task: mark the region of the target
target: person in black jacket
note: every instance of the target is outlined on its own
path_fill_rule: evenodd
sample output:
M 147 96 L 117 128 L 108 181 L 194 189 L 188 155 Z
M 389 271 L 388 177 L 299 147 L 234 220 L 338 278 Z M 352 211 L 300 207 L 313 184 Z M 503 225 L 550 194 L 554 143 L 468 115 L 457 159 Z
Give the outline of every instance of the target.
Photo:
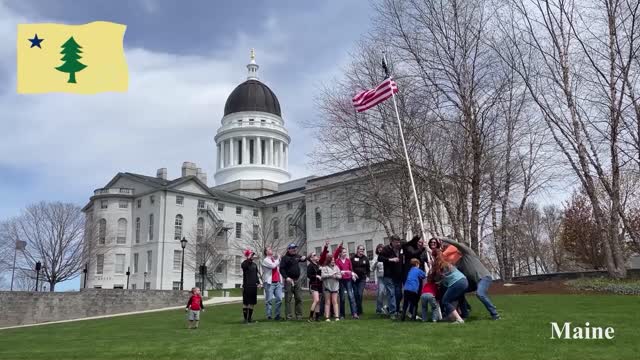
M 302 320 L 302 304 L 300 278 L 301 280 L 299 263 L 306 261 L 306 257 L 297 254 L 297 246 L 294 242 L 288 245 L 287 253 L 281 258 L 280 268 L 280 272 L 285 281 L 285 310 L 286 318 L 289 320 L 293 318 L 291 304 L 291 298 L 294 297 L 295 301 L 295 315 L 297 320 Z
M 242 262 L 241 266 L 243 273 L 243 309 L 244 323 L 252 323 L 253 308 L 257 301 L 257 290 L 260 285 L 260 279 L 257 264 L 253 261 L 255 253 L 248 249 L 243 252 L 246 259 Z
M 402 251 L 404 256 L 403 267 L 403 273 L 402 280 L 403 284 L 406 281 L 409 270 L 413 267 L 411 263 L 411 259 L 417 259 L 421 262 L 419 268 L 424 271 L 426 271 L 425 265 L 428 261 L 428 253 L 421 235 L 416 235 L 408 242 L 402 245 Z
M 308 321 L 310 322 L 319 320 L 320 308 L 320 295 L 322 292 L 322 284 L 321 271 L 318 262 L 319 258 L 315 252 L 312 252 L 308 257 L 309 263 L 307 267 L 307 276 L 309 283 L 309 289 L 311 293 L 312 297 L 312 302 Z
M 390 237 L 390 244 L 384 247 L 378 256 L 378 260 L 384 264 L 384 270 L 383 285 L 387 294 L 388 298 L 389 313 L 392 320 L 396 320 L 402 297 L 402 281 L 404 257 L 402 251 L 400 238 L 396 235 Z
M 358 316 L 359 315 L 363 314 L 363 305 L 362 305 L 365 286 L 370 273 L 370 263 L 368 258 L 366 255 L 364 246 L 359 245 L 356 250 L 356 254 L 352 254 L 351 261 L 353 272 L 357 275 L 357 279 L 354 282 L 354 293 L 357 311 Z

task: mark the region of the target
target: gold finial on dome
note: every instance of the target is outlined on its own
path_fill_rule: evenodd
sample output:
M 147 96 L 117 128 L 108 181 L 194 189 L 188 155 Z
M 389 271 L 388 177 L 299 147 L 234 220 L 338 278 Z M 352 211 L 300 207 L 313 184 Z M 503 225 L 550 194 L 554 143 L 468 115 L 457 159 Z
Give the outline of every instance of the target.
M 255 50 L 253 47 L 250 51 L 250 58 L 253 62 L 255 59 Z

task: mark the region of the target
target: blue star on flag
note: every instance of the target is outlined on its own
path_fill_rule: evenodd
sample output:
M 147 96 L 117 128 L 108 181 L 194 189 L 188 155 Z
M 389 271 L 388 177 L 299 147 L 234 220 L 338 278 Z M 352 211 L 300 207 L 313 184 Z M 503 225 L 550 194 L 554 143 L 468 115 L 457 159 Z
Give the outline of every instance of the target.
M 42 49 L 40 43 L 45 39 L 39 39 L 37 35 L 38 34 L 35 34 L 33 39 L 28 39 L 31 43 L 31 48 L 33 48 L 35 46 Z

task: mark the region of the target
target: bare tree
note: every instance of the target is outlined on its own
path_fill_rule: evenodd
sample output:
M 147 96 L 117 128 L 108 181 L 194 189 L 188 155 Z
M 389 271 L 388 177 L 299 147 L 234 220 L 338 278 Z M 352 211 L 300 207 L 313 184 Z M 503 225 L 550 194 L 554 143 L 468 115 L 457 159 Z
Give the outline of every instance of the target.
M 44 280 L 49 283 L 49 290 L 54 292 L 56 284 L 76 277 L 81 271 L 83 264 L 83 239 L 85 231 L 85 218 L 79 207 L 73 204 L 56 202 L 50 203 L 42 202 L 28 206 L 21 215 L 9 220 L 2 225 L 6 228 L 2 231 L 8 238 L 12 244 L 19 240 L 28 242 L 24 253 L 24 260 L 22 266 L 30 269 L 35 268 L 35 263 L 40 261 L 43 267 L 41 273 Z
M 563 244 L 561 240 L 563 217 L 562 213 L 558 207 L 551 205 L 543 207 L 543 224 L 546 235 L 549 242 L 549 247 L 553 264 L 553 271 L 557 272 L 567 270 L 565 269 L 566 263 L 565 259 L 566 257 Z

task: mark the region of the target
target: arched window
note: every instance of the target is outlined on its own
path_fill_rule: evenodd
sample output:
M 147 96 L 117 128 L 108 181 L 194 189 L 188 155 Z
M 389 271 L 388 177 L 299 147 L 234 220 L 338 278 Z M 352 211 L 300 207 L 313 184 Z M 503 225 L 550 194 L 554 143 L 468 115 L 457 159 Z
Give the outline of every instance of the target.
M 203 240 L 204 232 L 204 219 L 201 217 L 199 217 L 197 221 L 197 236 L 196 240 L 197 242 L 201 242 Z
M 273 220 L 273 236 L 274 240 L 278 240 L 279 238 L 279 218 L 278 220 L 277 218 Z
M 182 230 L 183 220 L 183 216 L 179 214 L 175 216 L 175 228 L 174 239 L 177 240 L 181 240 L 182 236 Z
M 151 214 L 149 216 L 149 220 L 148 237 L 148 241 L 152 241 L 153 239 L 154 220 L 154 216 L 155 215 Z
M 337 226 L 337 222 L 336 205 L 334 204 L 333 203 L 330 207 L 330 223 L 332 228 L 338 227 Z
M 107 223 L 105 219 L 100 219 L 99 222 L 99 229 L 98 240 L 99 244 L 105 244 L 106 240 L 106 227 Z
M 320 208 L 315 208 L 315 225 L 316 229 L 321 229 L 322 227 L 322 214 Z
M 140 218 L 138 217 L 136 218 L 135 237 L 135 242 L 138 243 L 140 242 L 140 229 L 141 225 Z
M 288 237 L 291 238 L 294 236 L 295 230 L 292 217 L 288 217 L 287 222 L 287 229 Z
M 127 220 L 123 218 L 118 219 L 117 228 L 117 244 L 124 244 L 126 243 L 127 231 Z

